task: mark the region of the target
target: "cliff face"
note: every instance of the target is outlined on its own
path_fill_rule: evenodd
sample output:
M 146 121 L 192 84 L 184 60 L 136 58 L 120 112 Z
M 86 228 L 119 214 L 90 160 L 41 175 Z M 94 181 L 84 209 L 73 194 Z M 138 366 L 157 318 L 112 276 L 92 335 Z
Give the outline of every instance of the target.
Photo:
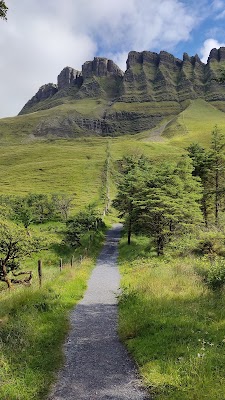
M 218 81 L 221 69 L 225 67 L 225 48 L 213 49 L 210 54 L 207 64 L 202 63 L 198 56 L 189 57 L 187 53 L 183 54 L 183 61 L 162 50 L 159 54 L 148 52 L 130 52 L 128 56 L 127 67 L 123 81 L 123 93 L 121 99 L 123 101 L 176 101 L 180 102 L 201 97 L 209 101 L 216 100 L 225 100 L 225 91 L 221 91 L 221 85 Z
M 79 132 L 95 132 L 99 134 L 108 134 L 130 132 L 134 132 L 150 128 L 158 123 L 163 117 L 179 113 L 187 100 L 202 98 L 217 105 L 225 100 L 225 84 L 220 82 L 220 76 L 225 67 L 225 48 L 212 49 L 206 64 L 202 63 L 197 54 L 191 57 L 185 52 L 181 60 L 164 51 L 157 53 L 147 51 L 139 52 L 131 51 L 128 55 L 126 70 L 124 74 L 113 61 L 106 58 L 95 57 L 93 61 L 88 61 L 83 64 L 81 72 L 69 67 L 64 68 L 58 76 L 57 85 L 49 84 L 42 86 L 34 97 L 25 105 L 20 114 L 28 113 L 42 109 L 51 108 L 63 103 L 77 101 L 81 99 L 99 99 L 108 102 L 108 106 L 98 118 L 91 115 L 87 118 L 82 116 L 72 116 L 75 125 L 79 127 Z M 60 121 L 61 132 L 63 130 L 63 121 Z M 40 125 L 37 132 L 41 132 Z M 47 131 L 46 127 L 43 132 Z

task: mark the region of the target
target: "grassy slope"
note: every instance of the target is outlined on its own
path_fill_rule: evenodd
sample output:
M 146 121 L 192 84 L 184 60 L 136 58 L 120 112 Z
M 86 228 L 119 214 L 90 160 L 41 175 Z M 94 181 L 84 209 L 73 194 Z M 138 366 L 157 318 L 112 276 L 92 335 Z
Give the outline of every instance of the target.
M 123 239 L 120 249 L 120 257 L 121 271 L 123 275 L 122 284 L 123 294 L 120 300 L 120 335 L 140 367 L 140 372 L 154 399 L 163 400 L 181 400 L 225 399 L 225 391 L 224 369 L 225 361 L 224 348 L 225 310 L 225 297 L 213 295 L 203 285 L 194 272 L 193 267 L 195 263 L 195 259 L 158 259 L 149 250 L 149 239 L 139 238 L 132 241 L 132 245 L 128 247 Z
M 95 238 L 90 250 L 93 256 L 84 258 L 81 264 L 76 262 L 73 268 L 66 266 L 60 274 L 57 263 L 51 266 L 43 262 L 43 289 L 38 289 L 38 280 L 34 279 L 33 287 L 23 289 L 19 288 L 11 293 L 1 292 L 0 307 L 0 389 L 0 398 L 6 400 L 43 400 L 48 393 L 50 384 L 54 381 L 56 373 L 63 361 L 62 346 L 69 328 L 68 313 L 83 295 L 86 285 L 104 238 L 103 234 L 99 233 Z
M 75 203 L 77 207 L 82 207 L 91 201 L 99 201 L 101 193 L 103 168 L 106 156 L 106 141 L 97 140 L 72 142 L 64 140 L 53 143 L 37 143 L 28 145 L 6 146 L 1 148 L 1 153 L 0 166 L 1 170 L 0 185 L 0 194 L 25 194 L 29 192 L 40 193 L 65 193 L 74 194 L 75 198 Z
M 164 133 L 165 137 L 170 138 L 170 144 L 181 147 L 185 147 L 193 142 L 198 142 L 204 145 L 208 145 L 210 140 L 210 135 L 216 124 L 221 131 L 225 132 L 225 113 L 219 110 L 212 105 L 203 100 L 199 99 L 191 102 L 191 104 L 181 113 L 176 117 L 175 117 L 171 123 L 167 128 Z
M 0 193 L 9 194 L 24 194 L 28 192 L 41 193 L 65 193 L 76 194 L 75 201 L 75 208 L 81 208 L 86 204 L 96 200 L 102 208 L 103 180 L 102 176 L 106 154 L 106 146 L 109 141 L 111 156 L 113 162 L 130 152 L 144 153 L 159 163 L 164 159 L 173 160 L 181 155 L 183 148 L 193 141 L 199 141 L 204 145 L 209 143 L 211 130 L 215 124 L 225 129 L 225 115 L 207 103 L 200 100 L 194 102 L 178 117 L 179 123 L 185 127 L 185 134 L 178 135 L 174 130 L 175 137 L 166 139 L 161 143 L 148 142 L 149 132 L 142 133 L 138 135 L 110 139 L 104 138 L 95 138 L 81 139 L 74 141 L 65 140 L 44 142 L 25 143 L 27 124 L 29 130 L 33 119 L 37 118 L 37 113 L 20 117 L 21 127 L 15 124 L 15 119 L 10 120 L 15 125 L 15 129 L 11 131 L 18 135 L 18 140 L 14 138 L 14 144 L 8 145 L 12 141 L 12 137 L 6 129 L 4 137 L 0 138 L 1 143 L 6 145 L 1 145 L 1 160 Z M 22 393 L 21 399 L 39 398 L 36 393 L 46 391 L 46 382 L 41 372 L 41 365 L 37 369 L 37 375 L 42 383 L 42 389 L 36 387 L 32 377 L 36 367 L 32 364 L 25 373 L 21 372 L 17 375 L 10 365 L 5 352 L 0 364 L 4 366 L 3 374 L 6 378 L 5 394 L 1 396 L 7 400 L 20 399 L 18 393 Z M 136 326 L 131 336 L 141 333 L 152 332 L 149 327 L 153 321 L 149 319 L 143 329 L 142 321 L 139 328 L 138 315 L 144 315 L 147 309 L 147 316 L 151 315 L 150 307 L 155 301 L 155 293 L 150 299 L 143 281 L 148 282 L 146 278 L 149 272 L 149 279 L 153 279 L 152 271 L 142 262 L 138 264 L 140 271 L 133 280 L 133 268 L 128 268 L 127 263 L 123 270 L 125 278 L 125 286 L 129 281 L 141 294 L 143 289 L 145 293 L 143 308 L 138 308 L 128 305 L 133 310 L 132 319 L 128 323 Z M 134 342 L 130 342 L 129 346 L 138 362 L 143 365 L 142 371 L 148 382 L 152 382 L 161 389 L 169 386 L 186 385 L 184 378 L 178 377 L 176 382 L 171 382 L 170 372 L 163 362 L 150 363 L 141 353 L 142 339 L 137 337 L 137 351 L 132 347 Z M 88 114 L 92 110 L 94 103 L 98 114 L 102 105 L 91 100 L 88 107 L 86 100 L 79 103 L 79 112 Z M 30 327 L 36 324 L 40 316 L 35 320 L 26 322 L 26 315 L 16 322 L 27 336 L 26 323 Z M 182 287 L 178 291 L 180 297 L 191 296 L 197 289 L 183 291 L 184 286 L 178 280 L 177 287 Z M 59 322 L 59 341 L 52 344 L 57 348 L 62 341 L 65 333 L 65 328 Z M 197 314 L 205 310 L 199 302 L 202 298 L 197 293 L 195 307 L 199 310 Z M 152 335 L 150 341 L 144 342 L 144 354 L 149 347 L 148 358 L 152 348 Z M 170 294 L 171 300 L 168 305 L 175 304 L 177 297 L 177 288 L 174 293 Z M 163 278 L 167 284 L 169 278 L 171 285 L 174 278 L 169 275 L 168 269 L 163 269 L 167 275 Z M 161 310 L 165 323 L 167 323 L 167 304 L 164 300 L 165 309 Z M 59 112 L 68 112 L 70 105 L 59 106 Z M 52 334 L 47 323 L 43 328 L 44 334 Z M 54 276 L 55 267 L 49 267 L 48 272 L 50 277 Z M 177 345 L 177 335 L 170 348 L 172 352 Z M 4 307 L 2 306 L 3 333 L 5 324 Z M 197 318 L 194 322 L 196 331 L 203 328 L 199 327 Z M 178 364 L 178 368 L 192 368 L 192 364 L 186 366 Z M 52 260 L 60 256 L 53 251 L 51 255 Z M 12 330 L 12 338 L 14 338 L 13 324 L 9 323 L 8 327 Z M 5 121 L 0 120 L 0 133 Z M 43 227 L 43 235 L 47 234 L 48 228 Z M 14 352 L 17 341 L 10 346 Z M 199 343 L 195 344 L 194 355 L 198 349 Z M 26 341 L 28 348 L 34 339 Z M 196 374 L 204 374 L 204 370 L 197 370 Z M 53 111 L 47 110 L 43 112 L 45 116 Z M 50 231 L 55 235 L 53 227 L 49 226 Z M 161 354 L 164 359 L 165 353 L 161 347 Z M 169 335 L 167 342 L 173 340 Z M 166 371 L 162 377 L 161 369 Z M 156 320 L 159 309 L 156 309 Z M 212 313 L 216 312 L 212 305 Z M 167 288 L 160 286 L 162 291 Z M 217 386 L 218 393 L 222 390 Z M 33 356 L 28 352 L 28 358 Z M 16 364 L 18 372 L 20 365 Z M 153 369 L 153 375 L 148 372 Z M 27 386 L 30 380 L 32 386 Z M 57 360 L 62 356 L 56 355 Z M 115 192 L 114 185 L 111 192 Z M 45 254 L 46 265 L 48 260 Z M 52 319 L 56 318 L 53 312 Z M 121 336 L 126 337 L 126 332 Z M 45 313 L 41 316 L 45 319 Z M 122 324 L 120 330 L 124 329 Z M 49 367 L 47 363 L 46 372 Z M 164 346 L 168 345 L 163 341 Z
M 51 120 L 54 122 L 55 118 L 65 117 L 71 114 L 75 115 L 76 117 L 87 116 L 93 116 L 97 118 L 103 114 L 106 104 L 104 100 L 98 100 L 86 99 L 84 100 L 74 101 L 74 100 L 67 103 L 44 110 L 40 110 L 40 111 L 15 117 L 6 118 L 0 119 L 0 144 L 24 143 L 29 142 L 33 140 L 33 138 L 29 136 L 40 121 Z

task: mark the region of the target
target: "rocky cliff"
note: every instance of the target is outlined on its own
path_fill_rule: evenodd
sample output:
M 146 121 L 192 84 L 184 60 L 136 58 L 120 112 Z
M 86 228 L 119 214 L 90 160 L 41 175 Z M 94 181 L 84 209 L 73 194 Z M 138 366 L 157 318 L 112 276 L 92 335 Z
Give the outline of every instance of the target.
M 95 132 L 99 134 L 114 134 L 139 131 L 151 128 L 167 115 L 175 115 L 183 109 L 189 100 L 195 99 L 200 97 L 224 110 L 225 94 L 225 83 L 221 83 L 220 78 L 221 74 L 225 69 L 225 47 L 219 49 L 212 49 L 206 64 L 202 63 L 198 55 L 190 56 L 185 52 L 182 60 L 164 51 L 157 53 L 147 51 L 139 52 L 131 51 L 128 55 L 126 70 L 124 74 L 113 61 L 106 58 L 95 57 L 93 61 L 88 61 L 83 64 L 81 72 L 70 67 L 64 68 L 58 77 L 57 84 L 49 84 L 42 86 L 34 97 L 23 107 L 20 114 L 24 114 L 54 107 L 60 104 L 71 104 L 86 99 L 94 99 L 105 102 L 104 108 L 97 117 L 90 111 L 88 116 L 77 113 L 70 117 L 73 121 L 73 134 L 77 130 L 81 133 Z M 47 134 L 48 128 L 41 129 L 47 122 L 42 122 L 34 134 Z M 63 132 L 63 120 L 60 120 L 60 132 Z M 65 122 L 67 132 L 70 123 Z M 53 129 L 57 131 L 57 126 Z

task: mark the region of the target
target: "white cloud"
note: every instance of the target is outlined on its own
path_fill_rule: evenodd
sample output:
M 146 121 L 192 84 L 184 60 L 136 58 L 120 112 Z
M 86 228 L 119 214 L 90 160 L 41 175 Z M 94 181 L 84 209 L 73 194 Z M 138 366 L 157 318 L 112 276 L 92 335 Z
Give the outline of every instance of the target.
M 207 63 L 208 57 L 210 52 L 213 48 L 217 48 L 217 49 L 221 47 L 225 47 L 225 43 L 220 43 L 216 40 L 212 38 L 205 40 L 201 49 L 200 50 L 200 54 L 202 62 Z
M 213 4 L 213 8 L 216 10 L 220 10 L 224 8 L 224 0 L 214 0 L 212 6 Z
M 32 97 L 42 84 L 54 81 L 61 70 L 67 65 L 80 69 L 82 64 L 96 55 L 109 56 L 124 70 L 128 51 L 133 50 L 165 50 L 172 51 L 178 43 L 189 40 L 192 31 L 199 19 L 193 7 L 188 7 L 180 0 L 115 0 L 111 1 L 101 0 L 67 0 L 63 2 L 59 0 L 9 0 L 8 22 L 0 21 L 0 81 L 1 89 L 0 96 L 0 116 L 16 114 L 28 99 Z

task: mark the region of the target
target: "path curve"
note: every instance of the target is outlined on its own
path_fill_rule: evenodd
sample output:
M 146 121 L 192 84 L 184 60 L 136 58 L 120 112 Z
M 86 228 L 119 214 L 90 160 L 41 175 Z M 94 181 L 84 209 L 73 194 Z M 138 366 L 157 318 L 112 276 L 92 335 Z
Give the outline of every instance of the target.
M 115 224 L 108 232 L 106 238 L 106 242 L 98 259 L 96 268 L 94 270 L 90 279 L 86 293 L 83 299 L 77 306 L 71 315 L 71 330 L 65 348 L 66 361 L 65 365 L 59 374 L 57 383 L 56 383 L 48 400 L 144 400 L 148 400 L 149 396 L 141 386 L 135 367 L 123 345 L 120 342 L 117 333 L 117 304 L 116 293 L 118 294 L 120 279 L 117 263 L 118 250 L 117 249 L 122 226 L 121 224 Z

